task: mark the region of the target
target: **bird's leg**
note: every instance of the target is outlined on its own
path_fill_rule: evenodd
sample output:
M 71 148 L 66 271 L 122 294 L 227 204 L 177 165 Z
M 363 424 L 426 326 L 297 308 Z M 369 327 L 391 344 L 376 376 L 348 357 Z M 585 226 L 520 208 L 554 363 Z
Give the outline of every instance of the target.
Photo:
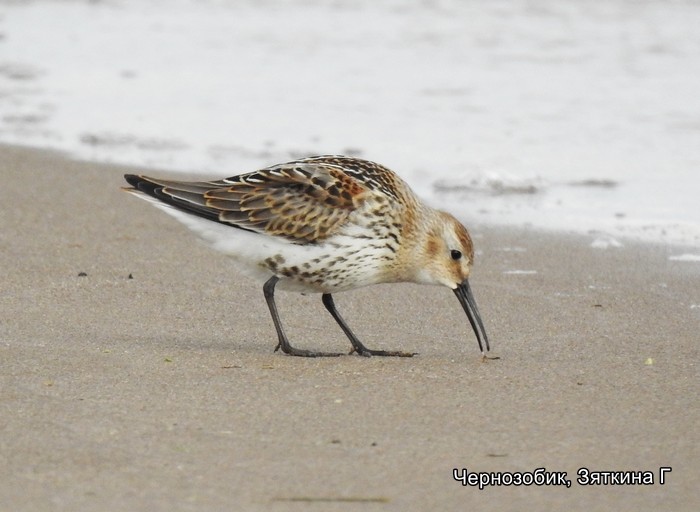
M 294 356 L 307 357 L 336 357 L 344 354 L 339 353 L 335 353 L 317 352 L 300 349 L 295 348 L 290 344 L 282 326 L 280 318 L 277 310 L 274 298 L 274 289 L 276 284 L 280 279 L 276 276 L 272 276 L 263 286 L 264 295 L 270 311 L 278 337 L 278 344 L 275 349 L 275 352 L 281 348 L 284 353 Z
M 354 352 L 362 356 L 385 356 L 408 357 L 412 357 L 415 353 L 396 351 L 373 350 L 365 347 L 355 335 L 339 313 L 336 308 L 331 293 L 324 293 L 322 296 L 322 301 L 325 307 L 335 320 L 352 343 L 353 349 L 350 354 Z

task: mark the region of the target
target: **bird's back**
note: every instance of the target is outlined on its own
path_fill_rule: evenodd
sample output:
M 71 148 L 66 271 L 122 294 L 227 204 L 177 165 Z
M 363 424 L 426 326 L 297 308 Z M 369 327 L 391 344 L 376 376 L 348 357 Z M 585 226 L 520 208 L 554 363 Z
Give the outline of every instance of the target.
M 296 243 L 318 243 L 336 234 L 349 220 L 354 213 L 377 201 L 381 206 L 387 202 L 398 209 L 414 196 L 408 186 L 392 171 L 371 161 L 345 156 L 315 156 L 272 166 L 264 169 L 215 181 L 186 181 L 168 180 L 139 175 L 125 175 L 126 180 L 134 190 L 184 212 L 213 221 L 264 234 L 281 237 Z

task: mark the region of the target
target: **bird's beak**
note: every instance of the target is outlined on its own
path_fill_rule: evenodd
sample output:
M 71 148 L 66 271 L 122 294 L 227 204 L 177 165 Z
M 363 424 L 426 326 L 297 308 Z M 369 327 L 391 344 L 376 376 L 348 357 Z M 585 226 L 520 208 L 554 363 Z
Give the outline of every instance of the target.
M 475 333 L 481 352 L 484 353 L 483 344 L 485 344 L 486 352 L 490 350 L 489 344 L 485 329 L 478 310 L 477 305 L 472 293 L 468 280 L 465 279 L 462 283 L 453 290 L 464 310 Z

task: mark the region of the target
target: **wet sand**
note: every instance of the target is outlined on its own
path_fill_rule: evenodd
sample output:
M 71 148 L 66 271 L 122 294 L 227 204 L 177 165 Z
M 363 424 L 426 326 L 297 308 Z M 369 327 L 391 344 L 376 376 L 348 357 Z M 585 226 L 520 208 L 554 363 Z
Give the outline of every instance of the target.
M 228 259 L 198 243 L 188 231 L 158 210 L 120 191 L 127 168 L 72 161 L 54 153 L 0 146 L 0 299 L 0 510 L 26 511 L 129 510 L 417 510 L 696 510 L 700 501 L 700 416 L 699 412 L 700 263 L 668 260 L 689 250 L 629 243 L 605 250 L 590 247 L 595 239 L 472 226 L 479 256 L 471 283 L 498 360 L 482 361 L 464 313 L 450 290 L 412 285 L 384 285 L 336 295 L 336 305 L 367 346 L 420 352 L 412 359 L 359 358 L 303 359 L 273 353 L 275 337 L 260 285 L 240 275 Z M 279 293 L 278 304 L 292 340 L 298 347 L 334 350 L 349 349 L 349 344 L 316 297 Z M 566 471 L 572 487 L 504 486 L 479 489 L 453 480 L 454 467 L 476 472 Z M 581 486 L 576 479 L 580 467 L 596 471 L 653 471 L 654 485 Z M 672 467 L 663 486 L 659 482 L 659 467 Z

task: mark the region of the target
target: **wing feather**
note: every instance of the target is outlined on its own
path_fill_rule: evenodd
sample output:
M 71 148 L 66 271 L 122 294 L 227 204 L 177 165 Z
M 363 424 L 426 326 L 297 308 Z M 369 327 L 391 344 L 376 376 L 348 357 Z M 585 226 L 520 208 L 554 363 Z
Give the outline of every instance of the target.
M 325 159 L 316 157 L 274 166 L 262 170 L 217 181 L 184 182 L 129 175 L 126 180 L 135 188 L 175 207 L 220 222 L 244 229 L 281 237 L 297 243 L 315 243 L 326 239 L 338 230 L 373 191 L 370 183 L 364 182 L 354 174 L 346 173 L 342 162 L 335 157 Z

